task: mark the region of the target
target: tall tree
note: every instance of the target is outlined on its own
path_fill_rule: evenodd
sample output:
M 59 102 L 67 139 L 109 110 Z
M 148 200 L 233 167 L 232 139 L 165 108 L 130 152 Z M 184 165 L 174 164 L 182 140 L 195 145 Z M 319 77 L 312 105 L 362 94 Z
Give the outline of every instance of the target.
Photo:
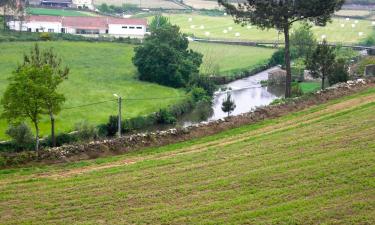
M 334 48 L 328 45 L 326 40 L 324 40 L 323 43 L 319 44 L 316 48 L 312 55 L 307 61 L 307 67 L 305 67 L 309 70 L 313 77 L 320 78 L 322 79 L 321 89 L 325 89 L 325 85 L 326 79 L 328 76 L 334 72 L 336 57 L 334 53 Z
M 177 26 L 173 26 L 168 24 L 160 27 L 151 32 L 151 35 L 145 38 L 144 45 L 140 46 L 135 49 L 135 55 L 133 59 L 133 63 L 137 68 L 139 73 L 139 77 L 141 80 L 153 82 L 163 85 L 175 87 L 186 87 L 193 76 L 199 73 L 199 68 L 202 62 L 202 55 L 189 49 L 188 46 L 188 41 L 185 35 L 180 32 L 180 28 Z
M 30 119 L 35 128 L 35 150 L 39 151 L 39 124 L 41 116 L 46 113 L 45 106 L 45 98 L 47 91 L 46 89 L 39 84 L 44 82 L 45 77 L 53 71 L 48 65 L 41 68 L 30 65 L 23 65 L 16 70 L 10 78 L 10 82 L 5 91 L 1 103 L 4 109 L 3 110 L 2 117 L 7 119 L 10 123 L 16 123 L 26 118 Z
M 295 22 L 304 20 L 314 22 L 316 25 L 323 26 L 330 20 L 334 12 L 340 9 L 343 4 L 344 4 L 345 0 L 246 0 L 242 3 L 236 5 L 232 4 L 227 0 L 218 0 L 219 4 L 225 7 L 226 11 L 232 15 L 235 19 L 234 21 L 243 25 L 250 23 L 264 29 L 276 28 L 278 30 L 283 31 L 285 40 L 285 61 L 287 73 L 285 96 L 287 97 L 291 97 L 291 81 L 290 38 L 289 33 L 290 29 Z
M 41 51 L 38 45 L 36 43 L 34 47 L 29 54 L 24 56 L 23 66 L 30 65 L 39 68 L 43 68 L 44 66 L 48 66 L 52 69 L 52 73 L 45 74 L 44 80 L 40 85 L 45 87 L 47 91 L 46 95 L 44 97 L 44 104 L 50 118 L 51 124 L 51 133 L 52 143 L 54 147 L 56 146 L 55 133 L 55 117 L 61 110 L 61 106 L 65 100 L 64 95 L 57 92 L 58 87 L 64 80 L 68 78 L 69 68 L 62 66 L 62 61 L 53 50 L 52 48 Z
M 231 97 L 231 95 L 228 91 L 226 97 L 222 103 L 222 111 L 226 113 L 227 113 L 228 117 L 230 116 L 231 112 L 235 110 L 236 106 L 234 102 Z

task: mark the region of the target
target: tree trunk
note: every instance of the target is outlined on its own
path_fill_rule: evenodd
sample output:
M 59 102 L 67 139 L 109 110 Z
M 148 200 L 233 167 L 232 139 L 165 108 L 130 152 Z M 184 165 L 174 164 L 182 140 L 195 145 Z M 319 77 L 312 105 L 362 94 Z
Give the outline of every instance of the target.
M 322 81 L 321 88 L 323 91 L 325 88 L 325 76 L 323 73 L 322 77 Z
M 289 29 L 289 25 L 287 25 L 284 27 L 285 45 L 285 57 L 286 75 L 285 94 L 285 98 L 290 98 L 291 96 L 291 78 L 292 80 L 291 71 L 291 67 L 290 50 L 290 46 Z
M 36 143 L 35 146 L 35 150 L 39 156 L 39 130 L 38 123 L 36 122 L 34 122 L 36 134 L 35 139 Z
M 51 127 L 51 135 L 52 143 L 52 147 L 56 147 L 56 143 L 55 132 L 55 119 L 53 113 L 50 113 Z
M 6 21 L 6 5 L 4 5 L 3 8 L 3 29 L 5 32 L 6 28 L 6 24 L 7 26 Z

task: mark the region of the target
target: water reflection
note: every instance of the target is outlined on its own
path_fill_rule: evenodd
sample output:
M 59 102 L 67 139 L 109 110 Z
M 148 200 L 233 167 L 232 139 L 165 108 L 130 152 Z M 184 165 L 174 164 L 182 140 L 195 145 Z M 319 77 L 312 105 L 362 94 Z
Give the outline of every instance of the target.
M 260 81 L 268 79 L 268 72 L 277 69 L 273 68 L 268 70 L 267 70 L 250 77 L 235 81 L 226 85 L 229 90 L 236 105 L 236 109 L 232 113 L 231 115 L 237 115 L 252 111 L 257 107 L 267 105 L 284 94 L 284 87 L 261 87 Z M 213 100 L 212 109 L 207 116 L 205 121 L 211 121 L 220 119 L 224 118 L 228 115 L 222 111 L 221 106 L 223 101 L 227 95 L 227 91 L 220 91 L 216 92 Z M 186 126 L 202 121 L 202 115 L 200 115 L 201 109 L 199 108 L 179 119 L 179 125 Z

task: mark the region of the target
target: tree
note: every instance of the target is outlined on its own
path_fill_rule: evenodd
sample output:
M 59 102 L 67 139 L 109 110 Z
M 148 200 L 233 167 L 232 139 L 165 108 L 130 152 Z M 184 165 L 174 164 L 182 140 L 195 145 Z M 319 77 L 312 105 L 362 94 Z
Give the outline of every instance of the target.
M 285 62 L 287 74 L 285 96 L 287 97 L 291 97 L 291 77 L 290 42 L 289 30 L 296 21 L 310 21 L 315 23 L 316 25 L 323 26 L 330 20 L 334 12 L 340 9 L 343 4 L 344 4 L 345 0 L 270 0 L 267 1 L 263 0 L 245 0 L 244 2 L 237 5 L 233 5 L 226 0 L 218 0 L 219 4 L 225 7 L 225 10 L 235 18 L 235 22 L 245 25 L 249 23 L 264 29 L 276 28 L 278 30 L 283 31 L 285 40 Z
M 61 105 L 65 102 L 65 98 L 63 94 L 57 92 L 57 88 L 62 82 L 68 78 L 69 71 L 69 67 L 63 67 L 61 59 L 54 52 L 52 48 L 41 51 L 36 43 L 34 47 L 31 51 L 29 55 L 25 55 L 24 58 L 23 66 L 30 65 L 39 68 L 43 68 L 44 66 L 48 66 L 52 69 L 52 73 L 46 73 L 44 79 L 39 85 L 44 86 L 48 91 L 44 97 L 45 107 L 49 115 L 51 123 L 51 132 L 52 144 L 54 148 L 56 146 L 55 129 L 55 117 L 61 110 Z
M 234 102 L 231 97 L 231 95 L 228 91 L 226 97 L 222 103 L 222 111 L 228 114 L 228 118 L 229 117 L 231 113 L 236 107 L 236 106 Z
M 45 106 L 45 97 L 48 90 L 39 84 L 44 82 L 45 77 L 54 72 L 52 70 L 49 66 L 44 66 L 41 68 L 31 65 L 23 65 L 16 70 L 10 78 L 10 82 L 5 91 L 1 103 L 4 109 L 3 110 L 2 117 L 7 119 L 10 123 L 16 123 L 25 118 L 30 119 L 35 128 L 35 150 L 39 151 L 39 124 L 41 116 L 46 113 Z
M 323 43 L 319 44 L 316 48 L 312 55 L 307 61 L 307 69 L 309 70 L 313 77 L 322 79 L 322 84 L 321 88 L 324 89 L 325 87 L 325 82 L 328 75 L 334 72 L 334 67 L 335 59 L 334 48 L 329 46 L 328 45 L 326 41 L 324 39 Z
M 0 7 L 4 8 L 3 9 L 3 29 L 5 30 L 7 26 L 7 19 L 6 21 L 7 16 L 6 13 L 7 15 L 7 10 L 8 8 L 12 9 L 16 9 L 17 8 L 17 4 L 16 0 L 0 0 Z
M 169 24 L 169 25 L 162 26 L 152 32 L 151 35 L 145 38 L 144 45 L 140 46 L 135 49 L 135 55 L 133 59 L 133 64 L 137 67 L 139 74 L 139 79 L 145 81 L 154 82 L 159 84 L 178 88 L 187 86 L 192 76 L 199 73 L 199 68 L 202 62 L 202 56 L 201 54 L 188 49 L 188 41 L 185 35 L 180 32 L 180 28 L 177 26 L 173 26 Z
M 159 28 L 167 26 L 170 26 L 171 24 L 168 18 L 164 16 L 160 15 L 156 15 L 153 19 L 149 25 L 149 28 L 151 32 L 153 32 L 157 30 Z
M 345 59 L 339 58 L 341 59 L 337 59 L 333 66 L 332 73 L 331 72 L 328 76 L 328 80 L 330 85 L 333 85 L 337 83 L 343 82 L 347 82 L 349 78 L 349 72 L 347 62 Z
M 302 26 L 298 27 L 292 35 L 291 34 L 290 43 L 291 49 L 296 49 L 294 50 L 296 53 L 297 57 L 302 57 L 303 59 L 307 59 L 311 54 L 317 46 L 317 42 L 314 34 L 311 29 L 311 25 L 307 23 L 303 23 Z

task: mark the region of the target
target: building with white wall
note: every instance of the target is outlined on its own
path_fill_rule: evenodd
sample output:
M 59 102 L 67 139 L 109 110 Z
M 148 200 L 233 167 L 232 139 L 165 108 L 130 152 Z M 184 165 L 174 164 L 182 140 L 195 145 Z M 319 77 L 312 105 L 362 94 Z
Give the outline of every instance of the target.
M 78 8 L 87 8 L 91 10 L 94 10 L 95 8 L 93 2 L 93 0 L 73 0 L 73 6 L 77 7 Z
M 119 37 L 144 37 L 147 31 L 147 19 L 118 18 L 110 17 L 72 17 L 31 15 L 26 17 L 25 21 L 12 21 L 8 22 L 8 25 L 11 30 L 21 31 L 36 32 L 63 33 L 86 35 L 109 35 Z

